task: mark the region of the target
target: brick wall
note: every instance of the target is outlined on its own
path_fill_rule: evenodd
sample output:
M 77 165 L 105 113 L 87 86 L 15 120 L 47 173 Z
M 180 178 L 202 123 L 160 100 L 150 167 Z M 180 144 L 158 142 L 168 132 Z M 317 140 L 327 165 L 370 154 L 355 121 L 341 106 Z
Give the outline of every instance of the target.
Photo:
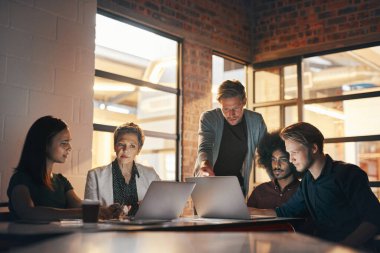
M 376 41 L 380 41 L 380 0 L 306 0 L 302 1 L 282 0 L 256 0 L 251 3 L 250 9 L 252 14 L 252 29 L 254 62 L 259 62 L 299 55 L 331 49 L 363 44 Z
M 211 82 L 212 50 L 203 46 L 196 45 L 189 42 L 184 42 L 183 67 L 183 81 L 184 85 L 183 90 L 183 110 L 182 145 L 183 150 L 182 153 L 183 157 L 182 164 L 182 168 L 183 178 L 190 176 L 192 176 L 196 156 L 197 156 L 198 135 L 199 115 L 205 110 L 211 108 Z
M 60 1 L 43 0 L 39 1 L 22 1 L 0 0 L 0 162 L 0 201 L 8 201 L 6 194 L 9 178 L 18 162 L 27 130 L 36 119 L 45 115 L 53 115 L 61 118 L 69 124 L 73 139 L 73 150 L 67 162 L 62 165 L 57 165 L 55 171 L 61 172 L 69 178 L 80 197 L 83 197 L 83 192 L 86 173 L 91 167 L 92 119 L 92 90 L 94 74 L 95 22 L 96 0 Z
M 212 49 L 232 55 L 243 60 L 250 61 L 250 25 L 246 11 L 245 0 L 139 0 L 98 0 L 98 6 L 103 9 L 111 11 L 152 27 L 155 27 L 179 37 L 205 45 Z

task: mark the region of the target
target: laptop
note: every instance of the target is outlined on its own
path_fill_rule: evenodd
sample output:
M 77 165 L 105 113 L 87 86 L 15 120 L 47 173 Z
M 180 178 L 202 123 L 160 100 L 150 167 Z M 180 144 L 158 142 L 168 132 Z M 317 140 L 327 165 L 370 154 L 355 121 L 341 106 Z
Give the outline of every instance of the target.
M 195 182 L 185 182 L 163 181 L 153 181 L 150 185 L 141 203 L 137 212 L 134 217 L 130 217 L 130 219 L 124 220 L 115 220 L 107 221 L 107 223 L 138 225 L 161 223 L 178 218 L 182 212 L 184 207 L 192 192 L 195 186 Z
M 276 218 L 271 216 L 251 215 L 249 213 L 242 190 L 236 176 L 214 176 L 212 177 L 194 177 L 186 178 L 186 182 L 192 182 L 197 184 L 191 195 L 196 211 L 199 217 L 206 218 L 233 219 L 240 219 L 244 220 L 255 219 L 261 219 Z

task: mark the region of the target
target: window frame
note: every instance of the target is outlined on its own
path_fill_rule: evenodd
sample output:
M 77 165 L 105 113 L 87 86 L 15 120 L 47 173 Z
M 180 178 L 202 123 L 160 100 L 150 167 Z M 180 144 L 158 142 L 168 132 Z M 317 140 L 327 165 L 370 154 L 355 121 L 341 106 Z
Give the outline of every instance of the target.
M 251 109 L 262 108 L 272 106 L 280 106 L 280 128 L 285 127 L 285 106 L 297 105 L 298 115 L 298 122 L 304 121 L 303 120 L 304 105 L 310 104 L 342 101 L 367 98 L 380 97 L 380 91 L 365 92 L 361 93 L 335 96 L 320 98 L 303 99 L 303 89 L 302 76 L 303 72 L 302 65 L 303 59 L 311 57 L 344 52 L 354 50 L 367 48 L 371 47 L 380 46 L 380 41 L 354 46 L 344 47 L 335 49 L 315 52 L 298 56 L 271 61 L 253 64 L 253 87 L 252 104 Z M 254 94 L 255 90 L 255 72 L 275 67 L 282 68 L 288 65 L 293 65 L 297 64 L 297 81 L 298 97 L 295 99 L 285 100 L 283 99 L 284 89 L 284 85 L 280 85 L 280 89 L 281 99 L 277 101 L 274 101 L 255 103 L 255 98 Z M 380 141 L 380 130 L 378 134 L 372 135 L 358 136 L 336 137 L 326 138 L 324 142 L 327 143 L 339 143 L 373 141 Z M 370 184 L 380 188 L 380 181 L 370 181 Z M 280 79 L 282 84 L 284 77 L 282 71 Z M 256 182 L 256 173 L 254 173 L 254 182 Z
M 150 137 L 166 139 L 171 140 L 175 140 L 175 181 L 181 181 L 182 176 L 180 156 L 182 156 L 181 151 L 181 134 L 180 127 L 182 124 L 182 114 L 181 116 L 182 100 L 182 49 L 183 39 L 170 34 L 140 23 L 123 16 L 114 14 L 98 8 L 96 13 L 107 17 L 156 34 L 167 38 L 176 41 L 178 46 L 177 51 L 177 64 L 176 79 L 177 88 L 174 88 L 142 80 L 97 69 L 95 69 L 94 77 L 100 77 L 115 81 L 125 82 L 140 87 L 144 87 L 176 95 L 176 125 L 175 127 L 176 133 L 172 134 L 147 130 L 144 130 L 145 136 Z M 113 133 L 117 126 L 93 123 L 93 131 L 109 132 Z

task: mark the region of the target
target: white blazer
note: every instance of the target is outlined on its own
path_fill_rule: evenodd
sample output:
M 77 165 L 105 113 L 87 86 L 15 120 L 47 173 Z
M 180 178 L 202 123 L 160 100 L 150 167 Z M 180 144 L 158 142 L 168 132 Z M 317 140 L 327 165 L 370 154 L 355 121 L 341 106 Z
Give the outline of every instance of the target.
M 105 166 L 99 167 L 88 171 L 85 189 L 85 199 L 99 200 L 101 205 L 105 205 L 107 206 L 113 204 L 113 188 L 112 167 L 112 163 Z M 137 163 L 135 163 L 140 177 L 136 176 L 136 183 L 138 198 L 139 202 L 143 199 L 151 182 L 154 181 L 159 181 L 160 179 L 158 175 L 152 167 L 148 167 Z

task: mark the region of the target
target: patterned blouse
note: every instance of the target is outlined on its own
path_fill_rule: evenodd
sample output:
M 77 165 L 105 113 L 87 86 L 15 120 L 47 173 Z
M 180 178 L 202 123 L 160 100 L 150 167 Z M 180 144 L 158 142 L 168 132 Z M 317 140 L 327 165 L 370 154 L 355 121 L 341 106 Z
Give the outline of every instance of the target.
M 129 183 L 126 183 L 119 166 L 117 160 L 115 159 L 112 164 L 113 188 L 114 203 L 118 203 L 122 205 L 132 206 L 127 216 L 134 216 L 138 209 L 138 198 L 136 182 L 136 176 L 140 177 L 134 161 L 133 164 L 131 177 Z

